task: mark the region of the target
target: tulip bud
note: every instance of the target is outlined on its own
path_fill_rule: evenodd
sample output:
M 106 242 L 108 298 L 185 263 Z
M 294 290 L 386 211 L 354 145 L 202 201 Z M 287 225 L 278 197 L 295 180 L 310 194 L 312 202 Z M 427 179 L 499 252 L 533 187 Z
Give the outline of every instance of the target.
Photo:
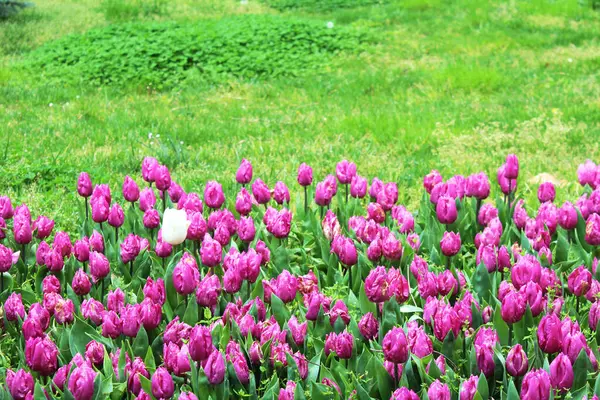
M 44 239 L 50 236 L 55 224 L 54 221 L 44 216 L 40 216 L 33 222 L 33 230 L 37 231 L 35 236 L 39 239 Z
M 313 172 L 311 167 L 304 163 L 302 163 L 299 167 L 298 169 L 297 180 L 300 185 L 304 187 L 309 186 L 312 184 L 313 176 Z
M 35 383 L 32 375 L 24 370 L 20 368 L 16 373 L 9 369 L 6 372 L 6 385 L 13 399 L 18 400 L 33 399 L 33 392 Z
M 122 188 L 122 192 L 123 196 L 126 201 L 134 203 L 139 199 L 140 195 L 140 190 L 137 184 L 133 179 L 128 176 L 126 176 L 123 183 Z
M 585 295 L 588 291 L 591 285 L 592 281 L 592 276 L 590 272 L 584 265 L 578 267 L 572 271 L 568 278 L 568 287 L 570 292 L 579 297 Z
M 102 366 L 104 360 L 104 356 L 105 350 L 104 345 L 92 339 L 86 346 L 85 355 L 92 364 L 98 368 Z
M 436 213 L 439 221 L 443 224 L 449 225 L 455 222 L 457 217 L 457 210 L 455 201 L 453 198 L 446 196 L 442 196 L 438 201 L 436 207 Z
M 182 257 L 179 263 L 174 268 L 172 277 L 174 286 L 177 293 L 184 295 L 193 294 L 199 282 L 199 272 L 194 258 L 186 252 Z
M 289 191 L 287 187 L 283 182 L 279 181 L 275 185 L 273 193 L 273 198 L 277 204 L 289 203 L 290 201 L 290 196 Z
M 570 389 L 573 384 L 574 378 L 574 373 L 572 364 L 568 357 L 565 354 L 561 353 L 551 362 L 550 367 L 550 382 L 552 387 L 560 391 L 566 391 Z
M 550 376 L 544 369 L 533 369 L 527 373 L 523 379 L 521 390 L 521 399 L 526 400 L 548 400 L 550 397 Z
M 347 184 L 351 183 L 352 178 L 356 175 L 356 164 L 346 161 L 348 160 L 343 160 L 336 165 L 336 175 L 338 179 L 341 184 Z
M 337 336 L 335 351 L 337 356 L 341 359 L 347 359 L 351 358 L 354 344 L 354 339 L 351 333 L 345 331 L 341 333 Z
M 555 195 L 555 190 L 554 185 L 550 182 L 544 182 L 539 186 L 537 194 L 538 199 L 541 203 L 550 202 L 554 201 Z
M 215 349 L 209 356 L 205 363 L 203 367 L 208 380 L 210 384 L 214 385 L 218 385 L 224 380 L 225 370 L 225 361 L 222 353 Z
M 360 333 L 362 334 L 365 339 L 370 340 L 375 340 L 378 336 L 379 328 L 379 324 L 377 320 L 370 311 L 361 318 L 358 325 Z
M 157 210 L 155 209 L 149 209 L 144 213 L 143 220 L 144 227 L 148 229 L 153 229 L 157 228 L 160 224 L 160 216 Z
M 68 389 L 76 400 L 92 400 L 94 393 L 94 383 L 97 373 L 92 368 L 85 364 L 84 364 L 74 369 L 69 378 L 68 385 Z
M 47 337 L 39 337 L 31 338 L 26 341 L 25 352 L 25 360 L 30 369 L 44 376 L 48 376 L 53 374 L 58 368 L 57 362 L 58 358 L 58 348 L 50 338 L 46 336 Z
M 153 175 L 157 189 L 164 193 L 164 192 L 168 190 L 171 185 L 171 179 L 169 171 L 167 166 L 159 164 L 154 170 Z
M 388 331 L 383 340 L 382 346 L 385 359 L 397 364 L 401 364 L 407 361 L 408 357 L 408 344 L 406 336 L 402 328 L 395 327 Z
M 451 395 L 450 390 L 447 384 L 442 384 L 439 380 L 435 380 L 431 385 L 427 392 L 427 394 L 430 400 L 451 400 Z
M 471 375 L 468 379 L 463 382 L 460 389 L 459 400 L 473 400 L 477 391 L 479 376 Z
M 105 311 L 102 315 L 102 336 L 114 339 L 118 337 L 122 332 L 122 321 L 116 312 L 112 311 Z
M 583 186 L 588 185 L 594 189 L 597 187 L 598 175 L 599 168 L 597 167 L 595 163 L 588 159 L 584 164 L 580 164 L 577 170 L 578 179 L 580 184 Z
M 140 194 L 139 201 L 139 206 L 140 210 L 144 212 L 154 207 L 156 203 L 156 198 L 154 192 L 151 188 L 147 187 L 148 188 L 144 188 Z
M 405 387 L 401 387 L 401 388 L 396 389 L 393 393 L 390 399 L 391 400 L 419 400 L 419 396 L 413 391 Z M 460 400 L 465 400 L 461 398 Z
M 537 336 L 540 349 L 546 353 L 551 354 L 560 351 L 562 347 L 561 320 L 556 315 L 552 314 L 543 316 L 538 326 Z
M 249 183 L 252 181 L 253 169 L 251 163 L 246 159 L 242 159 L 239 167 L 236 173 L 236 181 L 240 184 L 244 185 Z
M 259 179 L 256 179 L 252 185 L 252 194 L 254 198 L 258 204 L 267 204 L 271 198 L 271 193 L 266 183 Z
M 144 327 L 148 331 L 154 329 L 160 324 L 162 317 L 162 308 L 160 304 L 156 304 L 150 298 L 145 298 L 139 306 L 140 319 Z
M 89 257 L 90 271 L 93 281 L 96 283 L 106 277 L 110 271 L 110 267 L 109 262 L 107 258 L 104 254 L 100 253 L 93 251 L 95 252 L 91 252 Z
M 297 346 L 301 346 L 304 342 L 306 337 L 307 331 L 307 322 L 299 323 L 295 316 L 292 316 L 288 322 L 288 327 L 291 333 L 293 339 Z
M 169 209 L 164 212 L 162 227 L 162 237 L 165 242 L 174 245 L 180 244 L 186 239 L 188 227 L 189 227 L 190 223 L 187 219 L 187 213 L 183 210 Z
M 249 214 L 252 209 L 252 199 L 249 193 L 245 188 L 241 188 L 239 192 L 236 197 L 235 208 L 237 212 L 241 215 L 245 215 Z
M 592 246 L 596 246 L 600 245 L 600 215 L 596 214 L 591 214 L 588 218 L 586 224 L 586 228 L 585 241 Z
M 367 179 L 358 175 L 354 175 L 350 183 L 350 195 L 355 198 L 363 199 L 366 195 L 367 189 Z
M 383 182 L 379 179 L 376 177 L 374 177 L 371 182 L 371 185 L 369 189 L 369 196 L 372 201 L 376 201 L 378 193 L 382 190 L 383 190 Z
M 519 172 L 519 164 L 517 156 L 514 154 L 509 154 L 506 159 L 504 176 L 505 175 L 507 179 L 517 179 Z
M 142 176 L 144 180 L 145 181 L 150 183 L 154 182 L 154 172 L 157 166 L 159 165 L 158 160 L 152 157 L 146 157 L 143 159 L 142 166 Z
M 83 296 L 89 293 L 91 289 L 91 282 L 87 274 L 82 269 L 78 269 L 73 278 L 72 285 L 73 290 L 77 296 Z
M 172 397 L 175 389 L 173 380 L 166 368 L 162 367 L 158 367 L 155 372 L 152 376 L 151 381 L 151 386 L 152 394 L 155 398 L 162 399 L 168 399 Z
M 512 347 L 508 353 L 506 360 L 506 369 L 509 374 L 514 377 L 523 376 L 527 372 L 528 368 L 528 360 L 527 355 L 520 344 L 517 344 L 513 347 Z
M 480 173 L 472 175 L 467 178 L 466 191 L 467 196 L 475 197 L 480 200 L 486 199 L 490 193 L 490 182 L 488 177 L 484 172 L 480 172 Z
M 448 232 L 444 232 L 443 237 L 440 243 L 441 249 L 443 254 L 448 257 L 451 257 L 455 255 L 460 251 L 461 243 L 460 233 Z
M 526 300 L 520 292 L 514 291 L 510 291 L 503 297 L 501 311 L 502 319 L 509 324 L 515 323 L 521 320 L 525 312 L 526 306 Z
M 92 183 L 89 175 L 85 172 L 81 172 L 78 179 L 77 186 L 77 190 L 79 195 L 86 198 L 92 195 Z

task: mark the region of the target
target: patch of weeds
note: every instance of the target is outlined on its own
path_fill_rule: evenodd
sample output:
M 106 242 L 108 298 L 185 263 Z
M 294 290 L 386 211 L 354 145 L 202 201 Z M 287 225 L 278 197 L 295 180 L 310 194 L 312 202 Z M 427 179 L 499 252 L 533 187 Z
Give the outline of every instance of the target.
M 155 23 L 114 25 L 92 30 L 82 35 L 72 35 L 44 45 L 30 54 L 26 65 L 36 72 L 40 73 L 53 80 L 87 83 L 92 85 L 145 86 L 161 89 L 172 87 L 183 81 L 190 72 L 196 69 L 206 81 L 217 82 L 231 77 L 252 80 L 270 77 L 303 75 L 307 71 L 320 69 L 332 55 L 342 51 L 358 52 L 367 39 L 362 33 L 345 27 L 330 28 L 324 22 L 267 15 L 247 15 L 227 18 L 217 21 L 202 21 L 194 23 Z

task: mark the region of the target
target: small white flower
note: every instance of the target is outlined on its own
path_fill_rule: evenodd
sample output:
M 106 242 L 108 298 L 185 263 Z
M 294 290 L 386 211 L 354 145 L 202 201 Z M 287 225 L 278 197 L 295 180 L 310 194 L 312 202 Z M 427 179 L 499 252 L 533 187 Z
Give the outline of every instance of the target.
M 79 99 L 81 97 L 78 95 L 77 94 L 76 99 Z
M 248 0 L 240 0 L 240 4 L 242 5 L 246 5 L 248 4 Z
M 150 143 L 150 146 L 154 145 L 154 142 L 152 141 L 150 141 L 149 145 Z
M 568 62 L 571 63 L 573 62 L 573 59 L 572 58 L 568 58 Z
M 185 143 L 182 141 L 180 141 L 180 145 L 183 145 Z
M 151 133 L 150 131 L 148 134 L 148 139 L 152 139 L 153 135 L 152 131 Z
M 331 21 L 327 22 L 327 25 L 326 25 L 328 29 L 332 29 L 334 27 L 334 23 Z
M 49 103 L 49 107 L 53 107 L 53 103 Z
M 160 134 L 156 134 L 156 138 L 160 138 Z

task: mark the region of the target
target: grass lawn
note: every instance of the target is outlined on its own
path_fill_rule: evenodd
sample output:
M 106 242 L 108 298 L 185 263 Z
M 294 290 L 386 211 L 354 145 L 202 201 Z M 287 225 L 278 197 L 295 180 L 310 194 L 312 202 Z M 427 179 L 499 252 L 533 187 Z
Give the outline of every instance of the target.
M 59 227 L 73 229 L 69 221 L 76 213 L 75 179 L 80 171 L 87 170 L 96 182 L 108 182 L 118 194 L 124 173 L 138 178 L 142 156 L 153 154 L 172 168 L 172 176 L 188 190 L 202 191 L 205 180 L 216 179 L 230 186 L 229 197 L 233 199 L 235 171 L 242 156 L 252 161 L 256 175 L 272 186 L 279 179 L 293 186 L 297 167 L 302 161 L 313 165 L 317 180 L 333 170 L 337 161 L 346 158 L 356 162 L 361 175 L 399 182 L 401 201 L 414 206 L 418 201 L 422 176 L 435 167 L 445 176 L 485 171 L 495 183 L 495 172 L 509 151 L 519 155 L 524 173 L 519 183 L 528 197 L 538 189 L 531 178 L 544 172 L 566 182 L 558 191 L 559 201 L 575 188 L 576 167 L 587 158 L 600 162 L 600 13 L 576 0 L 482 1 L 391 0 L 355 8 L 287 10 L 282 16 L 307 18 L 367 32 L 373 41 L 358 54 L 341 53 L 318 71 L 294 77 L 255 80 L 232 80 L 216 85 L 192 78 L 172 90 L 156 91 L 142 87 L 99 87 L 86 84 L 57 84 L 20 67 L 29 52 L 47 42 L 100 26 L 132 20 L 193 22 L 236 14 L 281 13 L 256 0 L 247 0 L 247 5 L 233 0 L 38 0 L 36 7 L 0 24 L 0 192 L 29 204 L 34 216 L 41 212 L 57 220 Z

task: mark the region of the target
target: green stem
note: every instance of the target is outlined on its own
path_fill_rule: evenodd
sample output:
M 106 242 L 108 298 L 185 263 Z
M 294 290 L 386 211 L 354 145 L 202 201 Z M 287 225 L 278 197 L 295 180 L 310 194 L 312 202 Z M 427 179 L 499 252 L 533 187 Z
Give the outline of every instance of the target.
M 308 210 L 308 195 L 307 186 L 304 186 L 304 206 L 305 214 Z
M 133 260 L 131 260 L 130 263 L 130 272 L 131 280 L 133 280 Z
M 511 346 L 512 346 L 513 327 L 513 323 L 509 324 L 509 332 L 508 345 Z
M 85 202 L 86 218 L 86 222 L 89 218 L 89 207 L 88 198 L 86 197 L 84 201 Z
M 163 203 L 163 214 L 164 214 L 166 207 L 166 193 L 167 195 L 166 191 L 162 191 Z
M 347 205 L 348 202 L 348 185 L 346 182 L 345 187 L 345 201 Z
M 350 265 L 348 268 L 349 280 L 348 282 L 349 288 L 350 293 L 353 289 L 352 288 L 352 268 Z
M 118 244 L 119 230 L 119 228 L 117 227 L 115 227 L 115 243 Z

